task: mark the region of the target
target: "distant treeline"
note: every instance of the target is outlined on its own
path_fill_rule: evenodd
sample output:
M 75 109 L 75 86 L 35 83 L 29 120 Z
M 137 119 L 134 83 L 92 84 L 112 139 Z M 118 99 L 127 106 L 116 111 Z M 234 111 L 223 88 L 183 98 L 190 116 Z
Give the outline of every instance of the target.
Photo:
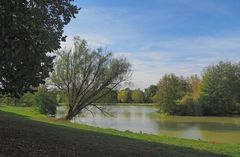
M 118 90 L 113 90 L 107 95 L 95 103 L 154 103 L 158 105 L 160 112 L 172 115 L 191 115 L 195 116 L 208 115 L 221 115 L 240 114 L 240 63 L 235 64 L 230 62 L 221 62 L 216 65 L 211 65 L 204 69 L 201 78 L 197 75 L 193 75 L 190 77 L 177 76 L 174 74 L 167 74 L 162 77 L 157 85 L 151 85 L 143 91 L 139 89 L 135 89 L 133 90 L 128 88 L 117 91 Z M 68 96 L 63 92 L 56 89 L 49 89 L 45 86 L 40 86 L 38 90 L 35 94 L 28 93 L 24 95 L 19 99 L 6 97 L 2 97 L 1 102 L 5 104 L 13 104 L 23 106 L 38 106 L 42 113 L 50 114 L 54 114 L 56 110 L 55 107 L 59 104 L 66 104 L 68 101 Z
M 139 89 L 137 89 L 131 90 L 130 88 L 126 88 L 122 90 L 116 91 L 118 90 L 113 90 L 105 97 L 99 101 L 97 102 L 100 103 L 153 103 L 153 98 L 156 93 L 158 89 L 156 85 L 151 85 L 151 86 L 147 88 L 143 91 Z
M 236 63 L 226 62 L 220 61 L 217 65 L 213 65 L 209 66 L 203 70 L 201 78 L 199 76 L 195 75 L 186 78 L 182 76 L 179 77 L 174 74 L 167 74 L 162 77 L 157 85 L 152 85 L 147 88 L 143 91 L 139 89 L 132 90 L 128 88 L 118 91 L 114 91 L 102 100 L 100 101 L 102 102 L 139 103 L 149 103 L 153 102 L 159 105 L 159 112 L 174 115 L 192 115 L 196 116 L 207 115 L 221 115 L 240 114 L 240 63 Z

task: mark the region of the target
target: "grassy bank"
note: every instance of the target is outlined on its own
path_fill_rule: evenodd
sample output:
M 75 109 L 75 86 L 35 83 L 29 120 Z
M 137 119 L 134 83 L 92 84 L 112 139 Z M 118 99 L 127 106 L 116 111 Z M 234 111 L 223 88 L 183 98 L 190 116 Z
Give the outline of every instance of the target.
M 20 156 L 24 154 L 27 156 L 98 156 L 145 156 L 174 157 L 197 156 L 201 157 L 228 156 L 233 156 L 237 157 L 240 156 L 240 144 L 229 144 L 211 143 L 200 141 L 153 135 L 145 134 L 139 134 L 128 132 L 123 132 L 110 129 L 104 129 L 85 125 L 73 124 L 67 121 L 54 119 L 40 114 L 33 108 L 12 107 L 6 106 L 0 106 L 0 156 Z

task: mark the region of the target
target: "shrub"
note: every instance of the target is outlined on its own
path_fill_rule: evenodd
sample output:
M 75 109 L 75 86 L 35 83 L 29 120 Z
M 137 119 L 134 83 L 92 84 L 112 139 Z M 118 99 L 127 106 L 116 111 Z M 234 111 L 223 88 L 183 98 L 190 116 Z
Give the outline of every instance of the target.
M 4 105 L 10 105 L 11 103 L 12 102 L 10 97 L 4 96 L 1 98 L 1 104 Z
M 51 97 L 46 94 L 44 94 L 39 97 L 37 97 L 37 104 L 39 108 L 40 113 L 45 114 L 51 114 L 51 115 L 56 113 L 56 106 L 58 105 L 56 101 L 57 100 L 55 100 Z
M 175 114 L 178 115 L 185 115 L 194 116 L 198 116 L 202 115 L 202 108 L 198 100 L 194 98 L 191 94 L 186 94 L 188 95 L 185 95 L 182 99 L 177 101 L 177 105 L 175 110 Z
M 55 114 L 56 112 L 56 108 L 58 105 L 58 104 L 54 95 L 50 92 L 44 87 L 39 87 L 38 91 L 39 92 L 35 93 L 35 102 L 39 109 L 40 113 L 45 114 Z
M 139 89 L 135 90 L 134 89 L 131 93 L 131 99 L 132 99 L 134 103 L 143 103 L 145 98 L 144 95 L 144 93 Z
M 24 94 L 21 98 L 20 100 L 20 104 L 21 106 L 25 106 L 29 107 L 30 106 L 34 106 L 36 104 L 35 99 L 35 95 L 31 93 L 27 92 L 29 93 Z
M 18 98 L 10 97 L 9 95 L 5 95 L 1 97 L 1 105 L 8 105 L 17 106 L 19 104 L 20 100 Z

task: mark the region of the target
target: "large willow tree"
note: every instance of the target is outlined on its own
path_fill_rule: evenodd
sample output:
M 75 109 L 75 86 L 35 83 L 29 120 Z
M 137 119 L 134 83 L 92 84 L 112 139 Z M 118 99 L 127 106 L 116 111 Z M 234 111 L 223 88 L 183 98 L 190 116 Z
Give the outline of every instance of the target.
M 70 120 L 75 116 L 81 111 L 91 105 L 101 109 L 101 108 L 94 103 L 108 94 L 115 88 L 128 79 L 130 72 L 130 65 L 125 58 L 114 58 L 111 53 L 105 52 L 104 53 L 102 49 L 92 50 L 89 48 L 85 40 L 81 40 L 80 38 L 75 38 L 74 50 L 64 51 L 58 52 L 58 57 L 55 66 L 55 70 L 52 75 L 52 82 L 61 90 L 65 91 L 68 96 L 68 101 L 69 109 L 67 114 L 65 118 Z

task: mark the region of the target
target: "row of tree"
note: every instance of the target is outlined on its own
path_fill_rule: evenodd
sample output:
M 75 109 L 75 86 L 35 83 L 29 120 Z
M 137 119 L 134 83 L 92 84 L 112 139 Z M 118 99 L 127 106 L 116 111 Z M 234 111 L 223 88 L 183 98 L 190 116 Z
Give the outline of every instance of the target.
M 135 89 L 133 90 L 129 88 L 127 88 L 120 90 L 113 90 L 107 95 L 101 99 L 96 102 L 101 103 L 151 103 L 153 102 L 153 98 L 157 91 L 157 86 L 155 85 L 151 85 L 143 91 L 139 89 Z
M 153 98 L 157 91 L 157 86 L 153 85 L 151 85 L 143 91 L 139 89 L 132 90 L 128 88 L 118 91 L 118 93 L 117 98 L 118 102 L 123 103 L 132 103 L 130 102 L 139 103 L 151 103 L 153 102 Z
M 230 62 L 224 62 L 220 61 L 217 65 L 212 65 L 206 68 L 203 73 L 201 81 L 198 76 L 195 75 L 189 78 L 178 77 L 173 74 L 166 75 L 161 78 L 157 86 L 158 90 L 154 97 L 154 101 L 158 104 L 160 108 L 160 112 L 169 114 L 184 115 L 217 115 L 240 114 L 240 63 L 235 64 Z

